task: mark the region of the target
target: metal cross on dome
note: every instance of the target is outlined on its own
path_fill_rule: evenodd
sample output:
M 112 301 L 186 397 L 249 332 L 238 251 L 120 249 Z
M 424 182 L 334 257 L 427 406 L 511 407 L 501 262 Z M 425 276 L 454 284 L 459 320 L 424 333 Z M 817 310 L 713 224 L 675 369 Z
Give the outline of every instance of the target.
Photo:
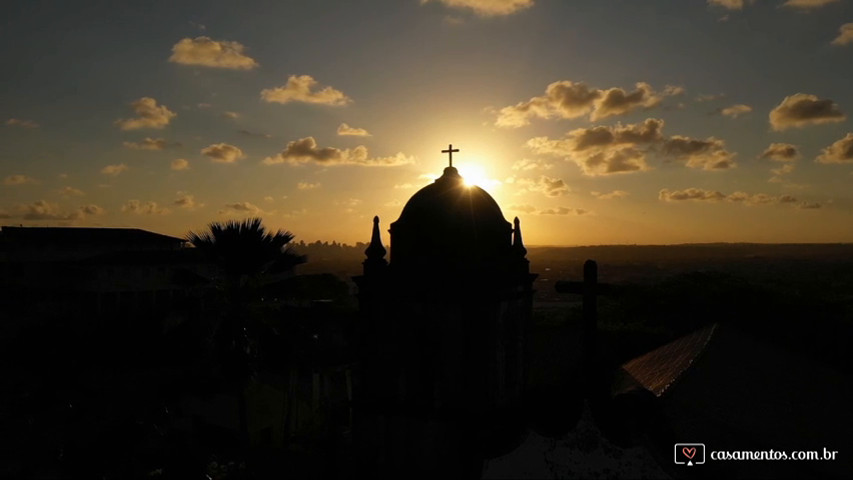
M 449 144 L 448 149 L 446 150 L 442 150 L 442 153 L 448 153 L 449 155 L 449 166 L 452 167 L 452 155 L 454 152 L 458 152 L 461 150 L 457 149 L 453 149 L 452 144 Z

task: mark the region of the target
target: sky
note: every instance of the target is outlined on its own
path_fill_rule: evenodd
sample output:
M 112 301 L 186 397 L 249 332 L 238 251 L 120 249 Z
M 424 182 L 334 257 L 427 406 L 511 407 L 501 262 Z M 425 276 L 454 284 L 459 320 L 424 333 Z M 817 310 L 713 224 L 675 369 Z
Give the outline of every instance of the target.
M 533 245 L 650 244 L 709 242 L 853 242 L 853 3 L 849 0 L 398 0 L 345 1 L 26 1 L 5 2 L 0 31 L 0 225 L 137 227 L 180 237 L 213 221 L 260 216 L 268 227 L 289 230 L 301 241 L 368 242 L 374 214 L 380 217 L 384 236 L 412 194 L 438 177 L 447 163 L 448 144 L 460 150 L 452 160 L 465 178 L 490 192 L 507 218 L 520 217 L 526 243 Z

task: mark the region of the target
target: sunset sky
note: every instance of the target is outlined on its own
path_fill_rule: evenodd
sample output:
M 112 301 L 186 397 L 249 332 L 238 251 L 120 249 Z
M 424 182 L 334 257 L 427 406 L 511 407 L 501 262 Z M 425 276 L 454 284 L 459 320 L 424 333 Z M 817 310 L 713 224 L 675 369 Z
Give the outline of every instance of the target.
M 26 1 L 5 2 L 0 28 L 0 224 L 138 227 L 178 236 L 216 220 L 260 215 L 268 226 L 292 231 L 299 240 L 369 241 L 372 216 L 380 215 L 384 233 L 413 193 L 435 179 L 447 164 L 447 144 L 459 149 L 453 164 L 494 196 L 508 220 L 520 216 L 527 244 L 550 245 L 712 242 L 853 242 L 853 3 L 849 0 L 440 0 L 204 2 Z

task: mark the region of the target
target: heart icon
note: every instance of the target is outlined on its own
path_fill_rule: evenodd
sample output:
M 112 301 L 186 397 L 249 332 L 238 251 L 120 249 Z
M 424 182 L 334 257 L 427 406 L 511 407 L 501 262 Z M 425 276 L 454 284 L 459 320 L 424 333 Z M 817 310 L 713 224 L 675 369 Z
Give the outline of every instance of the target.
M 694 456 L 696 452 L 696 448 L 694 447 L 689 448 L 687 447 L 682 447 L 682 452 L 687 458 L 692 459 Z

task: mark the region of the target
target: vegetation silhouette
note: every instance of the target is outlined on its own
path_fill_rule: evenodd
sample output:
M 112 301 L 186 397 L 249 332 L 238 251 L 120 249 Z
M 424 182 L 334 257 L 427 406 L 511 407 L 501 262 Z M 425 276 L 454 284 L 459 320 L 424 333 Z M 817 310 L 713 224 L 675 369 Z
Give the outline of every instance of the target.
M 275 280 L 271 275 L 291 271 L 294 266 L 305 262 L 305 257 L 294 253 L 288 246 L 295 236 L 287 230 L 269 231 L 263 226 L 261 218 L 253 217 L 241 221 L 211 222 L 203 233 L 191 231 L 185 236 L 188 242 L 203 252 L 206 257 L 220 268 L 222 275 L 216 277 L 214 281 L 224 303 L 224 309 L 215 329 L 216 350 L 221 362 L 223 378 L 232 388 L 238 400 L 238 422 L 242 446 L 246 451 L 250 445 L 246 395 L 247 383 L 253 374 L 257 358 L 257 347 L 262 326 L 252 314 L 248 304 L 260 298 L 263 285 Z

